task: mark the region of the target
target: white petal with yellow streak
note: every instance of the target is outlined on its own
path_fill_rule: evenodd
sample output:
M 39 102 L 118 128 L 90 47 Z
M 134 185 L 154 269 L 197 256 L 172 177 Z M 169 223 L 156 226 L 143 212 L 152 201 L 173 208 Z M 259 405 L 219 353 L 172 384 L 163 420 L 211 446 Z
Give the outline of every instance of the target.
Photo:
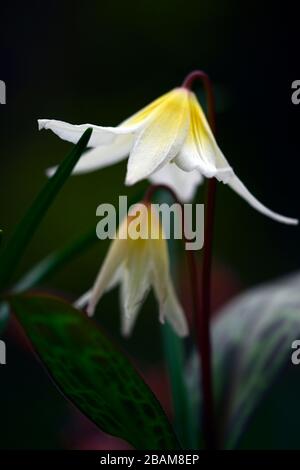
M 151 115 L 145 126 L 138 135 L 129 157 L 127 169 L 126 184 L 131 185 L 145 178 L 146 178 L 174 158 L 179 151 L 186 137 L 189 124 L 188 93 L 185 89 L 175 89 L 162 103 Z
M 158 108 L 160 106 L 168 99 L 173 92 L 175 90 L 171 90 L 173 91 L 168 92 L 156 99 L 146 106 L 130 117 L 128 118 L 119 125 L 119 127 L 123 128 L 124 126 L 125 128 L 137 125 L 141 123 L 145 123 L 152 113 L 156 111 Z
M 151 113 L 157 109 L 157 108 L 171 92 L 169 92 L 151 103 L 124 121 L 119 125 L 115 127 L 107 126 L 100 126 L 92 124 L 87 124 L 75 125 L 63 121 L 52 119 L 39 119 L 38 124 L 39 130 L 46 129 L 51 130 L 62 139 L 76 144 L 82 135 L 88 128 L 94 129 L 88 144 L 89 147 L 98 147 L 96 146 L 111 144 L 118 135 L 123 135 L 134 134 L 143 127 Z
M 196 169 L 204 176 L 208 178 L 215 177 L 220 181 L 227 182 L 234 173 L 221 151 L 216 142 L 205 115 L 194 93 L 190 92 L 189 97 L 190 121 L 190 127 L 187 137 L 181 150 L 175 160 L 179 167 L 187 172 Z

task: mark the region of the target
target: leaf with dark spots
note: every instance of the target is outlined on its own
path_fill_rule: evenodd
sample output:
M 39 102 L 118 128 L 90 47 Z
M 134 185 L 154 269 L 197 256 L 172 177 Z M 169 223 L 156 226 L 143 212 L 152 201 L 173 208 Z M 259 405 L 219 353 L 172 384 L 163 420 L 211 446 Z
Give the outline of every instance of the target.
M 150 449 L 167 450 L 179 448 L 177 439 L 158 401 L 124 354 L 116 348 L 92 320 L 63 301 L 52 297 L 19 295 L 9 298 L 12 308 L 41 360 L 64 395 L 101 429 L 108 433 L 128 441 L 134 448 L 146 450 Z

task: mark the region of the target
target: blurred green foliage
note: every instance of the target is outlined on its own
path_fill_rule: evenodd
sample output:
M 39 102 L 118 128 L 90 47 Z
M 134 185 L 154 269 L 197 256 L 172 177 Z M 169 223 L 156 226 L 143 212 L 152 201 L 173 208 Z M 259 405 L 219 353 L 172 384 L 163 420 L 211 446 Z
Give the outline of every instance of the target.
M 299 293 L 300 275 L 296 274 L 264 285 L 240 295 L 221 310 L 212 325 L 212 335 L 214 366 L 214 383 L 216 414 L 219 432 L 219 446 L 226 449 L 300 449 L 300 441 L 297 429 L 300 418 L 300 408 L 298 402 L 300 386 L 298 365 L 292 362 L 292 343 L 300 337 L 300 298 Z M 198 355 L 193 354 L 187 376 L 190 387 L 190 396 L 199 404 Z

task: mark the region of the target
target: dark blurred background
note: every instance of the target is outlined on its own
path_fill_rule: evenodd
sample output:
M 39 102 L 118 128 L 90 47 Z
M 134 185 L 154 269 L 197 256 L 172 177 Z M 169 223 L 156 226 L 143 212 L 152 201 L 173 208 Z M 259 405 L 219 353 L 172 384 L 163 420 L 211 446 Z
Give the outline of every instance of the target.
M 259 199 L 272 209 L 287 216 L 300 217 L 298 177 L 299 171 L 298 131 L 300 108 L 291 104 L 291 82 L 299 78 L 296 47 L 299 42 L 295 10 L 291 7 L 254 1 L 247 4 L 233 0 L 208 0 L 118 1 L 111 2 L 97 1 L 7 2 L 1 5 L 0 78 L 7 84 L 7 104 L 0 107 L 0 151 L 1 225 L 5 240 L 45 181 L 45 169 L 61 161 L 71 146 L 49 132 L 37 132 L 37 118 L 54 118 L 76 123 L 88 122 L 105 125 L 115 125 L 158 96 L 181 83 L 186 74 L 197 67 L 208 72 L 216 88 L 218 115 L 218 142 L 237 173 Z M 224 301 L 236 290 L 300 269 L 299 228 L 282 225 L 260 215 L 221 183 L 218 188 L 215 254 L 215 296 Z M 72 437 L 74 414 L 35 362 L 11 324 L 8 339 L 8 366 L 0 368 L 1 380 L 1 448 L 34 448 L 77 447 L 93 430 L 85 431 L 85 425 Z M 96 225 L 95 208 L 102 202 L 116 203 L 119 193 L 132 196 L 146 185 L 145 181 L 130 189 L 124 186 L 125 162 L 94 173 L 70 178 L 33 240 L 18 270 L 19 275 L 47 254 Z M 108 246 L 108 242 L 98 242 L 90 251 L 74 261 L 41 288 L 75 298 L 91 285 Z M 132 339 L 122 343 L 148 374 L 161 363 L 161 351 L 154 303 L 151 297 L 142 313 Z M 116 296 L 114 292 L 105 296 L 98 311 L 98 321 L 118 339 L 119 316 Z M 196 198 L 200 202 L 204 201 L 201 187 Z

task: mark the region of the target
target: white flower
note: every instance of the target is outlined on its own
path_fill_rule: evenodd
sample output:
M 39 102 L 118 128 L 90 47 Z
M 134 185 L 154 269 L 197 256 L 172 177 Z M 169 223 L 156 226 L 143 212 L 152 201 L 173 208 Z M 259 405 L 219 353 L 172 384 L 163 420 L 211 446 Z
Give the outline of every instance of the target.
M 76 302 L 76 306 L 80 308 L 88 303 L 87 311 L 89 315 L 93 315 L 96 306 L 103 294 L 120 283 L 120 294 L 122 335 L 128 336 L 132 330 L 138 313 L 147 294 L 152 286 L 159 304 L 159 318 L 163 324 L 165 317 L 179 336 L 187 336 L 188 328 L 184 313 L 176 295 L 170 275 L 168 249 L 158 217 L 151 205 L 138 204 L 134 206 L 128 216 L 120 226 L 116 237 L 112 242 L 94 285 L 92 289 L 85 294 Z M 139 233 L 139 237 L 133 236 L 132 224 Z M 138 214 L 138 217 L 133 217 L 133 213 Z
M 175 190 L 182 201 L 188 200 L 192 198 L 197 187 L 204 177 L 209 178 L 214 177 L 227 184 L 253 207 L 262 213 L 278 221 L 289 224 L 297 224 L 297 220 L 285 217 L 274 212 L 267 208 L 254 197 L 236 175 L 218 146 L 202 109 L 194 93 L 184 87 L 180 87 L 173 90 L 159 98 L 143 109 L 116 127 L 102 127 L 89 124 L 79 125 L 72 125 L 61 121 L 44 119 L 39 120 L 39 128 L 50 129 L 60 137 L 71 142 L 76 143 L 87 128 L 92 126 L 93 132 L 89 145 L 94 148 L 88 152 L 81 158 L 73 173 L 82 173 L 92 171 L 118 162 L 124 159 L 129 155 L 127 168 L 126 185 L 132 185 L 147 177 L 151 182 L 168 184 Z

